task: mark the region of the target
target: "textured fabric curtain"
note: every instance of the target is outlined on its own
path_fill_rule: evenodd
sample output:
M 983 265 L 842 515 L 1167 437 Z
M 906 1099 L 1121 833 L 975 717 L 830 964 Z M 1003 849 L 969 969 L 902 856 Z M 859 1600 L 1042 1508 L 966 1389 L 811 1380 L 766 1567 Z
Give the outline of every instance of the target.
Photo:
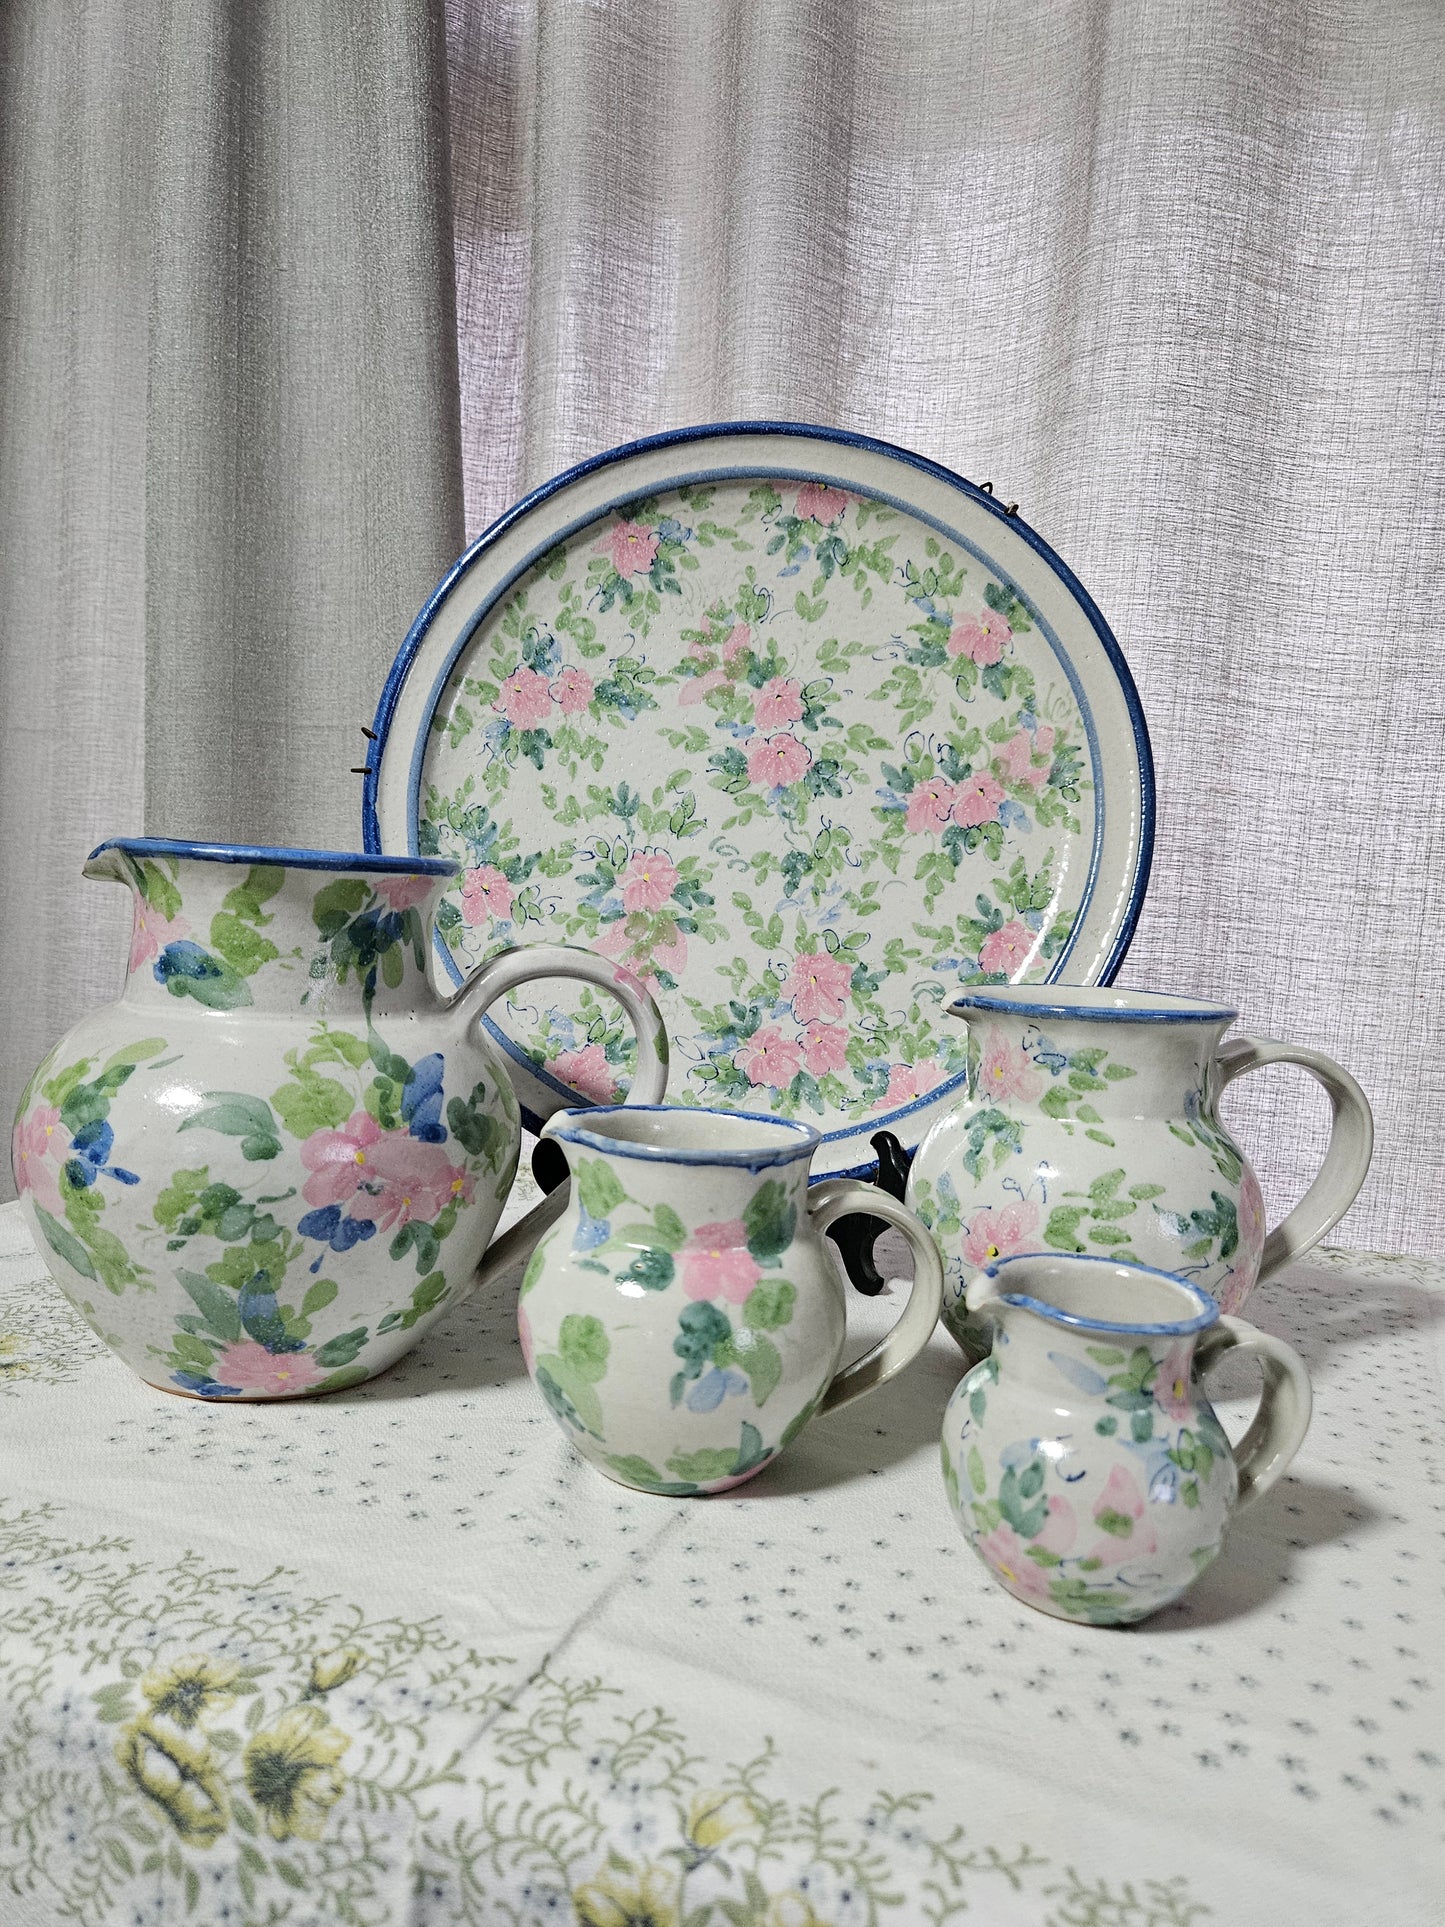
M 83 854 L 105 835 L 128 831 L 358 848 L 361 733 L 398 640 L 463 537 L 442 13 L 422 0 L 284 0 L 284 4 L 143 0 L 108 7 L 7 0 L 0 10 L 0 879 L 4 972 L 0 1003 L 0 1109 L 7 1121 L 27 1071 L 85 1008 L 116 994 L 130 914 L 121 895 L 80 881 Z
M 738 5 L 449 0 L 448 39 L 467 517 L 473 534 L 523 489 L 576 458 L 648 431 L 731 416 L 775 416 L 837 424 L 895 440 L 997 486 L 1080 574 L 1114 626 L 1141 688 L 1159 765 L 1160 817 L 1152 889 L 1124 981 L 1233 999 L 1247 1028 L 1332 1052 L 1357 1072 L 1377 1108 L 1377 1164 L 1337 1239 L 1440 1251 L 1445 1214 L 1445 912 L 1441 911 L 1445 597 L 1438 563 L 1445 470 L 1441 302 L 1445 292 L 1445 19 L 1434 0 L 1051 0 L 784 0 Z M 1328 1109 L 1298 1072 L 1269 1072 L 1233 1088 L 1227 1100 L 1278 1210 L 1300 1192 L 1321 1155 Z

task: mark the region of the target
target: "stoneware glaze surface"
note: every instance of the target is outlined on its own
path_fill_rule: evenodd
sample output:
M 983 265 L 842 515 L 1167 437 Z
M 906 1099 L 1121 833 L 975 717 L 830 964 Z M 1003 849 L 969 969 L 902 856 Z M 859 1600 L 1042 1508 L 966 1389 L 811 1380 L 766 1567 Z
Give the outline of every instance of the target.
M 721 1492 L 754 1475 L 782 1451 L 816 1412 L 834 1409 L 898 1372 L 923 1348 L 937 1320 L 943 1278 L 931 1237 L 910 1211 L 853 1180 L 807 1184 L 818 1134 L 803 1124 L 735 1113 L 628 1106 L 567 1113 L 545 1127 L 567 1155 L 572 1178 L 563 1215 L 537 1245 L 524 1275 L 518 1316 L 522 1347 L 533 1380 L 578 1452 L 607 1476 L 644 1491 L 683 1496 Z M 906 1311 L 878 1346 L 840 1373 L 837 1369 L 846 1330 L 846 1289 L 820 1235 L 835 1219 L 862 1209 L 884 1217 L 904 1233 L 914 1251 L 916 1274 Z
M 1295 1455 L 1308 1426 L 1312 1400 L 1306 1369 L 1290 1347 L 1227 1315 L 1194 1283 L 1104 1258 L 1027 1256 L 1002 1261 L 973 1278 L 966 1294 L 970 1313 L 990 1316 L 993 1352 L 964 1376 L 947 1407 L 942 1436 L 943 1479 L 959 1526 L 992 1575 L 1017 1598 L 1057 1617 L 1100 1625 L 1130 1625 L 1178 1597 L 1219 1553 L 1231 1512 L 1272 1485 Z M 1258 1356 L 1265 1374 L 1261 1405 L 1236 1457 L 1198 1380 L 1224 1352 L 1237 1347 Z
M 535 974 L 580 976 L 620 1002 L 639 1039 L 638 1092 L 662 1096 L 667 1048 L 656 1006 L 635 980 L 602 958 L 556 946 L 503 954 L 445 1006 L 431 990 L 425 965 L 435 900 L 455 872 L 453 863 L 130 839 L 101 845 L 85 874 L 126 884 L 134 895 L 133 939 L 123 997 L 80 1022 L 37 1069 L 20 1101 L 12 1155 L 22 1205 L 52 1276 L 97 1332 L 146 1382 L 206 1398 L 273 1398 L 333 1390 L 383 1371 L 469 1286 L 515 1172 L 521 1127 L 504 1057 L 477 1022 L 489 1001 Z
M 1220 1039 L 1237 1014 L 1228 1008 L 1162 993 L 1053 986 L 1037 991 L 1005 987 L 965 993 L 950 1008 L 967 1028 L 969 1075 L 966 1093 L 921 1145 L 911 1169 L 906 1199 L 935 1232 L 946 1267 L 944 1322 L 972 1358 L 988 1350 L 987 1330 L 971 1326 L 961 1300 L 969 1275 L 999 1258 L 1032 1251 L 1104 1254 L 1186 1276 L 1231 1312 L 1241 1307 L 1257 1280 L 1316 1244 L 1349 1208 L 1368 1171 L 1372 1140 L 1370 1109 L 1357 1081 L 1327 1056 L 1262 1039 Z M 1266 1235 L 1265 1207 L 1255 1173 L 1218 1114 L 1220 1092 L 1241 1073 L 1271 1062 L 1296 1063 L 1326 1088 L 1335 1114 L 1328 1153 L 1312 1188 L 1279 1227 Z

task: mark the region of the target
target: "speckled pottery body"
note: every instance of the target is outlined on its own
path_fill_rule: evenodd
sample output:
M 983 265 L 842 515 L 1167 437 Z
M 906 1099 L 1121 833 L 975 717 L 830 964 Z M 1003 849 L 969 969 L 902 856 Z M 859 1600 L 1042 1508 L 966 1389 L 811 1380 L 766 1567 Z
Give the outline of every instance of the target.
M 945 1265 L 944 1322 L 971 1359 L 988 1351 L 988 1328 L 971 1323 L 961 1302 L 969 1275 L 999 1258 L 1034 1251 L 1104 1254 L 1189 1277 L 1230 1313 L 1242 1306 L 1256 1282 L 1316 1243 L 1348 1209 L 1368 1172 L 1372 1140 L 1370 1108 L 1356 1080 L 1325 1055 L 1263 1039 L 1222 1037 L 1237 1013 L 1208 1002 L 1156 993 L 1053 985 L 1038 989 L 983 988 L 961 995 L 949 1008 L 968 1026 L 970 1071 L 966 1096 L 930 1132 L 913 1161 L 906 1198 L 935 1233 Z M 1261 1189 L 1244 1152 L 1219 1117 L 1218 1098 L 1235 1076 L 1275 1061 L 1299 1065 L 1325 1088 L 1334 1109 L 1334 1127 L 1325 1161 L 1304 1200 L 1268 1235 Z
M 970 1313 L 988 1313 L 993 1327 L 993 1353 L 966 1373 L 948 1405 L 942 1433 L 942 1466 L 948 1497 L 964 1535 L 998 1582 L 1021 1601 L 1057 1617 L 1098 1625 L 1129 1625 L 1176 1599 L 1217 1556 L 1234 1509 L 1275 1483 L 1297 1451 L 1308 1425 L 1312 1398 L 1305 1368 L 1291 1348 L 1220 1312 L 1212 1298 L 1182 1278 L 1102 1258 L 1022 1256 L 993 1265 L 970 1282 L 966 1296 Z M 1258 1356 L 1265 1374 L 1261 1407 L 1236 1457 L 1198 1380 L 1224 1353 L 1237 1347 Z
M 521 1126 L 505 1058 L 477 1021 L 494 998 L 534 976 L 577 976 L 621 1002 L 640 1044 L 638 1098 L 657 1100 L 665 1087 L 666 1045 L 656 1007 L 635 979 L 604 959 L 557 945 L 501 953 L 445 1005 L 432 992 L 425 967 L 433 905 L 456 868 L 451 862 L 128 839 L 100 846 L 85 873 L 130 887 L 136 915 L 123 996 L 78 1024 L 37 1069 L 20 1101 L 11 1148 L 20 1201 L 51 1275 L 89 1323 L 141 1378 L 165 1390 L 218 1399 L 286 1397 L 335 1390 L 386 1369 L 469 1287 L 516 1170 Z
M 531 1377 L 576 1450 L 606 1476 L 641 1490 L 677 1496 L 717 1493 L 752 1477 L 788 1445 L 815 1412 L 830 1411 L 882 1383 L 921 1351 L 937 1320 L 943 1277 L 931 1237 L 913 1214 L 864 1183 L 839 1179 L 807 1184 L 818 1132 L 795 1122 L 738 1113 L 642 1106 L 564 1113 L 545 1128 L 566 1152 L 572 1179 L 566 1210 L 534 1251 L 524 1277 L 518 1316 L 522 1345 Z M 915 1253 L 916 1273 L 907 1309 L 878 1346 L 840 1373 L 837 1369 L 846 1331 L 846 1290 L 821 1234 L 837 1217 L 864 1210 L 883 1216 L 905 1234 Z

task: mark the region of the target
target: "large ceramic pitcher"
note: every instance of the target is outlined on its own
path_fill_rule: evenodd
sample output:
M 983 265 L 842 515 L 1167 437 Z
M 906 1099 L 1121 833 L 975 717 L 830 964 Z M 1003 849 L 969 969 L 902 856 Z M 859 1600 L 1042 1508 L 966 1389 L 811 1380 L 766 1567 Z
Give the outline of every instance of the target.
M 579 977 L 621 1004 L 637 1038 L 633 1099 L 656 1103 L 666 1087 L 666 1042 L 656 1005 L 630 973 L 591 953 L 559 945 L 515 949 L 496 956 L 445 1006 L 431 989 L 426 968 L 433 905 L 457 867 L 452 861 L 121 839 L 95 850 L 84 873 L 130 887 L 135 911 L 128 973 L 121 1001 L 84 1019 L 44 1060 L 21 1099 L 13 1141 L 14 1176 L 38 1246 L 54 1278 L 93 1327 L 143 1379 L 166 1390 L 213 1398 L 270 1398 L 337 1389 L 386 1369 L 470 1284 L 514 1176 L 521 1130 L 505 1056 L 479 1022 L 495 998 L 533 977 Z M 598 1042 L 620 1057 L 622 1043 L 610 1003 L 593 1012 Z
M 1049 986 L 970 990 L 949 1007 L 968 1026 L 970 1071 L 966 1098 L 928 1134 L 913 1162 L 906 1197 L 935 1233 L 945 1264 L 944 1322 L 971 1357 L 987 1350 L 987 1331 L 971 1323 L 961 1300 L 969 1274 L 1001 1258 L 1034 1251 L 1095 1254 L 1133 1261 L 1190 1278 L 1229 1312 L 1238 1310 L 1257 1281 L 1316 1244 L 1353 1203 L 1368 1170 L 1373 1137 L 1370 1110 L 1357 1081 L 1326 1055 L 1265 1039 L 1221 1039 L 1237 1013 L 1219 1005 L 1161 993 Z M 1298 1064 L 1325 1088 L 1334 1110 L 1332 1134 L 1322 1168 L 1299 1205 L 1267 1235 L 1261 1190 L 1244 1153 L 1218 1117 L 1218 1096 L 1236 1076 L 1270 1063 Z

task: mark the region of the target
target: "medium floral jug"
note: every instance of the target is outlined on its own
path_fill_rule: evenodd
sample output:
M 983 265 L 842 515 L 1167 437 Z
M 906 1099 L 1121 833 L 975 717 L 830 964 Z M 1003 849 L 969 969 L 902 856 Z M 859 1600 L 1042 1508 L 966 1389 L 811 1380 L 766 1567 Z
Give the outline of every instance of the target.
M 906 1199 L 933 1230 L 945 1263 L 944 1322 L 971 1358 L 988 1350 L 988 1330 L 972 1323 L 961 1302 L 969 1274 L 1001 1257 L 1037 1250 L 1114 1256 L 1189 1277 L 1231 1313 L 1241 1307 L 1255 1283 L 1313 1246 L 1337 1223 L 1357 1195 L 1369 1167 L 1373 1135 L 1370 1108 L 1356 1080 L 1327 1056 L 1262 1038 L 1221 1039 L 1237 1012 L 1177 995 L 1053 986 L 971 990 L 949 1007 L 969 1028 L 967 1096 L 926 1136 L 913 1161 Z M 1300 1203 L 1266 1236 L 1264 1205 L 1255 1173 L 1217 1113 L 1220 1093 L 1237 1076 L 1272 1062 L 1299 1065 L 1324 1086 L 1333 1107 L 1332 1133 L 1322 1168 Z
M 533 1380 L 576 1450 L 606 1476 L 640 1490 L 676 1496 L 717 1493 L 752 1477 L 786 1448 L 815 1413 L 832 1411 L 880 1385 L 923 1349 L 937 1321 L 943 1274 L 929 1233 L 911 1212 L 866 1184 L 841 1178 L 808 1185 L 809 1164 L 821 1138 L 810 1126 L 769 1117 L 688 1107 L 579 1110 L 551 1119 L 543 1133 L 566 1153 L 572 1180 L 555 1226 L 537 1243 L 523 1278 L 518 1318 L 522 1347 Z M 905 1311 L 878 1346 L 839 1372 L 846 1322 L 846 1288 L 821 1238 L 834 1220 L 861 1209 L 886 1218 L 914 1247 L 915 1277 Z
M 79 1023 L 37 1069 L 20 1102 L 13 1140 L 13 1167 L 23 1207 L 52 1276 L 98 1334 L 149 1384 L 205 1398 L 274 1398 L 339 1389 L 389 1367 L 470 1285 L 515 1173 L 521 1124 L 503 1053 L 479 1022 L 495 998 L 533 977 L 579 977 L 621 1003 L 638 1041 L 633 1096 L 654 1103 L 665 1091 L 667 1048 L 658 1009 L 636 979 L 607 960 L 563 945 L 512 949 L 493 958 L 444 1006 L 430 987 L 426 967 L 433 905 L 456 868 L 453 862 L 121 838 L 94 851 L 84 874 L 128 885 L 135 900 L 129 968 L 122 999 Z M 606 1033 L 614 1013 L 596 1010 L 596 1030 Z
M 1228 1316 L 1200 1288 L 1178 1277 L 1098 1257 L 1025 1256 L 1004 1260 L 972 1278 L 965 1297 L 970 1313 L 990 1317 L 993 1352 L 964 1376 L 945 1413 L 941 1455 L 947 1493 L 965 1536 L 998 1581 L 1023 1602 L 1065 1619 L 1108 1625 L 1132 1624 L 1178 1597 L 1219 1553 L 1231 1514 L 1277 1481 L 1305 1438 L 1312 1394 L 1304 1365 L 1288 1346 Z M 1198 1381 L 1225 1352 L 1236 1347 L 1259 1358 L 1265 1382 L 1259 1410 L 1237 1451 L 1231 1447 Z

